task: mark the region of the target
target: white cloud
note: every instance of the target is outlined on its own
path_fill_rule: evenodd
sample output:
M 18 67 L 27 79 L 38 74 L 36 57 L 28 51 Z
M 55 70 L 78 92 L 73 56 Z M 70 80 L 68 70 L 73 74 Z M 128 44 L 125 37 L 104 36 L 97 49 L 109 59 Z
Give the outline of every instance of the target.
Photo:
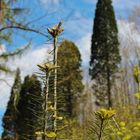
M 9 66 L 13 69 L 15 70 L 18 66 L 19 67 L 21 71 L 22 81 L 24 77 L 29 74 L 30 75 L 38 71 L 37 64 L 42 63 L 45 59 L 46 58 L 51 56 L 49 54 L 48 56 L 48 51 L 52 49 L 51 48 L 44 45 L 40 48 L 36 49 L 32 49 L 25 53 L 20 57 L 15 57 L 17 58 L 12 59 L 8 62 L 8 66 Z M 10 85 L 12 86 L 14 78 L 14 76 L 7 75 L 3 74 L 0 75 L 1 79 L 5 79 L 7 81 L 8 85 L 3 81 L 0 81 L 0 90 L 1 88 L 0 93 L 0 110 L 4 109 L 6 107 L 7 103 L 10 93 L 10 89 L 12 88 L 8 86 Z
M 9 97 L 10 92 L 10 88 L 11 88 L 9 85 L 12 85 L 13 81 L 13 77 L 9 77 L 5 75 L 4 75 L 0 78 L 6 80 L 7 83 L 4 83 L 6 82 L 1 80 L 0 85 L 0 90 L 1 88 L 0 93 L 0 110 L 3 110 L 7 104 L 7 101 Z M 8 86 L 7 84 L 8 83 Z
M 82 74 L 84 78 L 83 81 L 84 82 L 90 81 L 89 72 L 89 67 L 90 55 L 91 41 L 91 33 L 87 33 L 87 34 L 77 41 L 76 44 L 78 47 L 81 54 L 82 60 L 82 69 L 83 73 Z
M 0 47 L 0 55 L 6 52 L 6 48 L 5 45 L 1 44 Z
M 77 14 L 73 16 L 77 18 L 75 20 L 71 20 L 67 22 L 64 22 L 64 28 L 65 26 L 64 35 L 68 33 L 69 34 L 73 36 L 71 37 L 75 39 L 76 37 L 76 40 L 80 38 L 80 39 L 87 35 L 89 31 L 90 33 L 92 30 L 93 24 L 93 20 L 91 19 L 87 19 L 81 15 L 81 14 L 77 12 L 78 13 L 74 13 Z
M 135 42 L 140 43 L 140 34 L 136 27 L 137 27 L 135 23 L 134 22 L 130 22 L 125 20 L 119 20 L 118 22 L 119 36 L 121 40 L 124 39 L 128 41 L 130 40 L 134 40 Z
M 25 54 L 25 52 L 21 58 L 19 57 L 15 58 L 17 59 L 11 60 L 10 59 L 9 64 L 12 69 L 16 69 L 14 68 L 19 67 L 21 70 L 21 75 L 24 76 L 28 74 L 33 74 L 31 73 L 36 72 L 37 68 L 36 64 L 37 66 L 37 64 L 42 62 L 46 54 L 46 58 L 47 56 L 47 51 L 44 45 L 42 48 L 33 50 L 34 49 L 32 49 Z
M 59 4 L 61 0 L 40 0 L 43 4 L 44 6 L 49 7 L 51 5 L 58 5 Z
M 90 54 L 91 40 L 91 33 L 87 33 L 86 35 L 81 38 L 81 39 L 76 42 L 77 46 L 78 46 L 82 57 L 83 65 L 83 66 L 87 66 L 85 67 L 89 66 Z
M 121 45 L 120 50 L 122 58 L 122 62 L 124 65 L 124 63 L 128 65 L 128 66 L 132 66 L 132 64 L 134 65 L 138 63 L 138 59 L 140 59 L 140 53 L 139 55 L 140 49 L 140 33 L 138 29 L 137 31 L 136 24 L 134 22 L 130 22 L 122 20 L 120 20 L 119 22 L 118 20 L 119 33 L 120 47 Z

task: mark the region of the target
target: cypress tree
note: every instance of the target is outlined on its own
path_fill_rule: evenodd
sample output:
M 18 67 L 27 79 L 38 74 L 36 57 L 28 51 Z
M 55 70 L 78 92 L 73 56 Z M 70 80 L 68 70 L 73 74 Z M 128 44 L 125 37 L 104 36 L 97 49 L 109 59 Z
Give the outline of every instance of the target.
M 7 107 L 6 111 L 3 118 L 3 126 L 4 130 L 2 134 L 2 139 L 5 140 L 17 140 L 17 126 L 16 121 L 18 110 L 17 111 L 17 106 L 19 98 L 20 88 L 21 90 L 21 84 L 20 71 L 18 68 L 17 70 L 14 83 L 12 88 L 10 97 Z
M 114 76 L 118 69 L 118 65 L 120 61 L 119 47 L 118 36 L 118 31 L 116 23 L 115 16 L 111 0 L 98 0 L 96 10 L 94 22 L 91 50 L 90 65 L 90 70 L 89 70 L 92 80 L 94 80 L 93 89 L 96 96 L 96 103 L 99 105 L 106 105 L 110 107 L 112 106 L 112 95 L 111 91 L 113 83 Z
M 65 40 L 65 41 L 61 42 L 63 43 L 59 46 L 58 51 L 58 66 L 60 66 L 60 68 L 58 70 L 58 106 L 59 112 L 68 117 L 73 117 L 76 115 L 74 109 L 76 101 L 82 91 L 84 87 L 82 82 L 81 67 L 81 55 L 77 47 L 73 42 Z
M 30 76 L 26 76 L 24 80 L 20 94 L 20 100 L 18 105 L 18 109 L 19 111 L 18 116 L 16 122 L 18 127 L 18 131 L 19 139 L 22 140 L 31 139 L 29 140 L 34 140 L 36 136 L 35 137 L 35 132 L 37 131 L 41 131 L 42 129 L 42 101 L 43 101 L 41 93 L 41 84 L 40 82 L 35 75 Z

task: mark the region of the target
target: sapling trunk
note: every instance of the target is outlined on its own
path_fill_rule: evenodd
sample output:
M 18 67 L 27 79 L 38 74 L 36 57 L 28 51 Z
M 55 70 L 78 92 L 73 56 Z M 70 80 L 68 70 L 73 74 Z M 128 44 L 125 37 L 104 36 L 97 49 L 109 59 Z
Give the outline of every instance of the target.
M 62 24 L 62 22 L 58 22 L 60 23 L 55 27 L 52 27 L 52 29 L 48 28 L 48 32 L 53 38 L 54 51 L 53 58 L 53 63 L 55 68 L 56 66 L 56 69 L 54 69 L 54 116 L 53 114 L 54 120 L 53 125 L 55 134 L 57 131 L 57 40 L 58 36 L 62 33 L 64 29 L 62 28 L 60 28 Z M 55 139 L 56 140 L 56 136 Z
M 54 132 L 58 131 L 57 130 L 57 118 L 56 120 L 57 116 L 56 118 L 57 114 L 57 69 L 54 69 Z M 58 67 L 57 66 L 57 37 L 54 37 L 54 61 L 53 59 L 54 66 Z
M 102 140 L 102 136 L 103 130 L 104 121 L 105 120 L 101 119 L 100 130 L 99 129 L 100 132 L 99 133 L 98 140 Z
M 48 71 L 46 71 L 46 84 L 45 88 L 46 86 L 45 93 L 46 91 L 45 95 L 45 99 L 44 110 L 45 111 L 44 116 L 44 134 L 47 132 L 48 124 L 48 102 L 49 88 L 49 82 L 50 72 Z M 43 140 L 47 140 L 47 136 L 45 135 L 44 135 Z

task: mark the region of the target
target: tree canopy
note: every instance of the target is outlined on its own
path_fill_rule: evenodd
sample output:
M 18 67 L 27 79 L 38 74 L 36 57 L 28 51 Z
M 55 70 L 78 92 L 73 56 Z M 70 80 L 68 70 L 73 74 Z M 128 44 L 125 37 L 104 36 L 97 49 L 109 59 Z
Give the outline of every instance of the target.
M 112 81 L 114 76 L 118 69 L 118 65 L 120 62 L 119 46 L 118 37 L 118 31 L 114 12 L 111 0 L 98 0 L 96 8 L 96 12 L 95 14 L 93 30 L 92 41 L 91 49 L 90 66 L 90 74 L 92 78 L 95 82 L 94 87 L 93 85 L 94 94 L 96 94 L 97 100 L 97 104 L 105 104 L 109 106 L 112 106 L 111 99 L 111 91 Z
M 84 87 L 82 82 L 81 67 L 81 55 L 77 47 L 73 42 L 66 40 L 62 42 L 58 49 L 58 66 L 60 66 L 60 68 L 58 70 L 58 90 L 60 98 L 59 104 L 61 112 L 64 112 L 65 115 L 72 116 L 76 113 L 74 110 L 76 104 L 75 104 L 78 97 L 80 97 L 81 94 Z

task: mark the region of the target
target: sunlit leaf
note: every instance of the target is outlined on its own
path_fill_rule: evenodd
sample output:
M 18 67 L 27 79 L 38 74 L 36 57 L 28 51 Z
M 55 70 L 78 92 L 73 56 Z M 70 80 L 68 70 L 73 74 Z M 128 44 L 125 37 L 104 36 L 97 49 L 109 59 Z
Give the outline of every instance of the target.
M 55 132 L 49 132 L 45 134 L 47 135 L 46 136 L 50 138 L 55 138 L 57 136 Z

